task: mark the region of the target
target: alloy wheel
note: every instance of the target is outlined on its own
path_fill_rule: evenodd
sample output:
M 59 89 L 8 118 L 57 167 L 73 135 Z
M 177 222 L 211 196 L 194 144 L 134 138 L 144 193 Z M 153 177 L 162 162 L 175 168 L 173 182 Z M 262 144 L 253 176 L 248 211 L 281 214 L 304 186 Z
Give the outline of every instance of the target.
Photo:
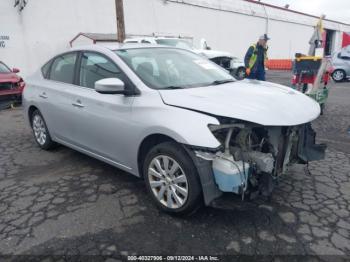
M 43 118 L 38 114 L 36 114 L 33 118 L 33 122 L 32 124 L 34 133 L 36 140 L 41 146 L 45 144 L 47 138 L 47 134 L 45 124 Z
M 336 81 L 340 81 L 344 79 L 344 72 L 340 70 L 336 70 L 333 74 L 333 79 Z
M 154 158 L 150 163 L 148 170 L 148 177 L 150 186 L 153 193 L 157 200 L 163 205 L 168 208 L 173 209 L 177 209 L 181 207 L 185 204 L 188 197 L 188 183 L 187 178 L 185 173 L 177 161 L 170 157 L 165 155 L 159 155 Z

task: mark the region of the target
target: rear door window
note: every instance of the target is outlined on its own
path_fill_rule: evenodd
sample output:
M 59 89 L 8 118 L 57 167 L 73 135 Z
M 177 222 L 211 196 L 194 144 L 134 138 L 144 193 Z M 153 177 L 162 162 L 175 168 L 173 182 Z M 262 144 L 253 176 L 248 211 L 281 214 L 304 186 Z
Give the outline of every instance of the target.
M 54 60 L 51 67 L 49 78 L 51 80 L 57 81 L 65 83 L 73 84 L 74 80 L 75 65 L 77 58 L 77 54 L 75 51 L 74 53 L 70 53 L 59 56 L 56 58 Z

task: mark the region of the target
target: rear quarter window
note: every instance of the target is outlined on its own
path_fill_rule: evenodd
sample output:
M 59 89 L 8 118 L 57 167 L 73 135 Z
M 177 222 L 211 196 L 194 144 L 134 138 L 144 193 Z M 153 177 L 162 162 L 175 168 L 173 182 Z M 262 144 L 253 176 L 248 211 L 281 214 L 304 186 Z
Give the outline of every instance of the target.
M 45 79 L 49 79 L 48 78 L 49 71 L 52 63 L 52 60 L 51 60 L 45 64 L 41 69 L 42 74 Z

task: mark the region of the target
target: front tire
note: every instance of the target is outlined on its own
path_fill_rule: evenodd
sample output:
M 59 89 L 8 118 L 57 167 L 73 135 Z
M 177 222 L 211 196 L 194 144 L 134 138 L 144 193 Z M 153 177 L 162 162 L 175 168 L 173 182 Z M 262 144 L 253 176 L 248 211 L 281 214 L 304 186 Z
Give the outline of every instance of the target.
M 31 118 L 31 124 L 35 140 L 39 147 L 45 150 L 49 150 L 53 148 L 56 144 L 52 140 L 47 127 L 44 119 L 39 110 L 36 110 L 32 113 Z
M 147 189 L 152 198 L 161 210 L 171 214 L 184 215 L 193 213 L 201 206 L 202 200 L 202 195 L 201 186 L 196 168 L 187 152 L 178 144 L 174 142 L 166 142 L 157 145 L 149 151 L 144 162 L 143 169 L 143 173 Z
M 343 82 L 345 80 L 346 76 L 345 71 L 341 69 L 339 69 L 335 70 L 332 74 L 332 77 L 335 82 Z

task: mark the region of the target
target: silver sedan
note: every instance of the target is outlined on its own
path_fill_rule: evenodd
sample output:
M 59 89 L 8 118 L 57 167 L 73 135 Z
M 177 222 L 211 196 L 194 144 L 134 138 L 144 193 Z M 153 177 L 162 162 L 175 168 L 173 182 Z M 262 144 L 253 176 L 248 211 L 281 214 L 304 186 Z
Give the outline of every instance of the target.
M 190 51 L 176 48 L 150 45 L 125 45 L 79 47 L 58 55 L 48 61 L 40 70 L 27 80 L 27 86 L 24 91 L 24 109 L 37 143 L 42 149 L 49 150 L 58 144 L 62 144 L 117 167 L 145 180 L 148 191 L 159 208 L 170 213 L 185 214 L 193 212 L 204 203 L 208 206 L 225 191 L 244 197 L 257 193 L 270 194 L 274 180 L 285 173 L 289 164 L 309 161 L 322 158 L 325 147 L 314 144 L 314 134 L 309 123 L 319 116 L 320 109 L 317 103 L 303 94 L 286 87 L 271 83 L 248 80 L 236 81 L 228 72 L 209 60 Z

